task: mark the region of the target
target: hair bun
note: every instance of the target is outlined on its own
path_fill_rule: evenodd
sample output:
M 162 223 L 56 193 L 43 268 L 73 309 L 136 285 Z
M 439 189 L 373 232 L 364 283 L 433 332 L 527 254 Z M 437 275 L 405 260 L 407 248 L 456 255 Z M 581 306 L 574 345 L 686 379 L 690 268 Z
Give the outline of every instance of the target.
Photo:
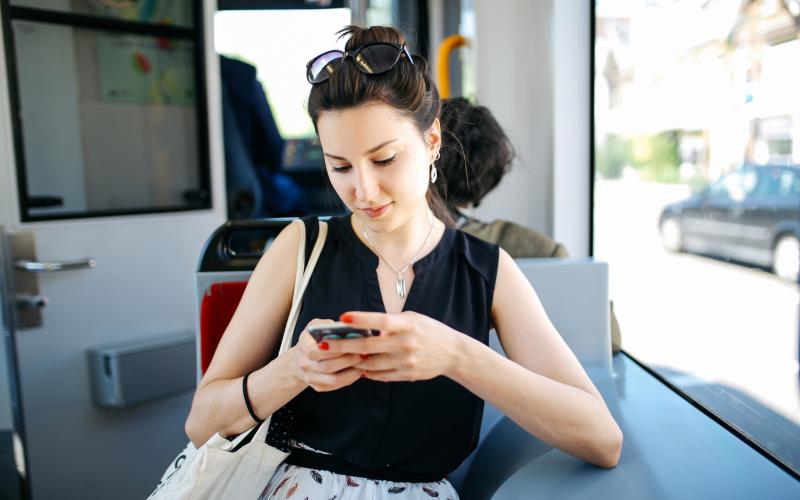
M 382 43 L 403 44 L 407 43 L 404 36 L 399 30 L 391 27 L 379 26 L 374 26 L 367 28 L 354 25 L 348 25 L 337 32 L 338 39 L 349 36 L 345 46 L 345 50 L 349 51 L 370 43 Z

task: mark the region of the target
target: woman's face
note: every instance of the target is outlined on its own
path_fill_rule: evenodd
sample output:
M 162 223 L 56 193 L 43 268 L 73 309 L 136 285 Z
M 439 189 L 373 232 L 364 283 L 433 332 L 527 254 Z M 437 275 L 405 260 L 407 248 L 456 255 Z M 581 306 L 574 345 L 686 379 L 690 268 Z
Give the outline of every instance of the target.
M 411 217 L 426 213 L 427 207 L 426 194 L 429 184 L 430 167 L 439 149 L 441 137 L 438 119 L 423 136 L 409 118 L 403 116 L 392 107 L 382 103 L 375 103 L 348 109 L 323 112 L 318 119 L 317 128 L 330 181 L 341 200 L 363 223 L 376 232 L 391 231 L 409 221 Z

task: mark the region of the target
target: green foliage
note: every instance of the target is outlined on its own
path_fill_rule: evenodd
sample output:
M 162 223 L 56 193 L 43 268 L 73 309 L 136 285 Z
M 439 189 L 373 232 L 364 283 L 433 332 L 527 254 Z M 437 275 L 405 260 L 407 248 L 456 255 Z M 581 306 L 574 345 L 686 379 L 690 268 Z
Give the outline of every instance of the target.
M 633 148 L 635 153 L 631 163 L 639 170 L 642 179 L 658 182 L 675 183 L 680 181 L 679 169 L 680 159 L 678 148 L 678 134 L 675 130 L 647 136 L 637 137 L 635 142 L 638 147 Z
M 625 137 L 615 134 L 610 134 L 606 136 L 606 142 L 598 145 L 595 151 L 595 163 L 596 171 L 606 179 L 615 179 L 621 177 L 624 166 L 630 164 L 631 150 L 631 140 Z
M 671 183 L 681 182 L 679 171 L 680 161 L 677 131 L 669 131 L 651 135 L 643 135 L 630 138 L 615 134 L 608 134 L 605 143 L 599 144 L 596 150 L 596 169 L 605 179 L 614 179 L 620 177 L 625 166 L 629 165 L 637 169 L 642 179 L 656 182 Z

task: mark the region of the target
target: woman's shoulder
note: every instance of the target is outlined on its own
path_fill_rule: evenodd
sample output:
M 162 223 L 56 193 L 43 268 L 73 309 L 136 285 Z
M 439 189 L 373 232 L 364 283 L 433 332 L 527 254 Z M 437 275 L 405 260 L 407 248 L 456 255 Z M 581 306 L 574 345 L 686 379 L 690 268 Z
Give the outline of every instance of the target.
M 470 267 L 478 271 L 488 283 L 495 283 L 500 248 L 497 244 L 478 237 L 461 229 L 454 229 L 455 235 L 453 248 L 458 254 L 462 255 Z
M 345 227 L 349 224 L 350 214 L 341 214 L 337 215 L 326 216 L 314 215 L 306 215 L 298 218 L 303 221 L 307 229 L 312 230 L 317 230 L 320 222 L 325 222 L 329 228 L 334 228 L 341 231 L 341 228 Z
M 479 235 L 464 229 L 465 228 L 453 228 L 455 232 L 455 248 L 464 252 L 472 252 L 489 253 L 496 252 L 499 245 L 495 242 L 487 238 L 483 238 Z
M 321 217 L 317 215 L 307 215 L 299 218 L 304 224 L 306 232 L 305 247 L 306 259 L 309 258 L 314 244 L 319 236 L 319 232 L 320 222 L 325 222 L 327 226 L 327 232 L 325 245 L 329 245 L 340 237 L 340 232 L 344 226 L 343 225 L 348 223 L 348 219 L 349 215 L 338 215 L 327 217 Z

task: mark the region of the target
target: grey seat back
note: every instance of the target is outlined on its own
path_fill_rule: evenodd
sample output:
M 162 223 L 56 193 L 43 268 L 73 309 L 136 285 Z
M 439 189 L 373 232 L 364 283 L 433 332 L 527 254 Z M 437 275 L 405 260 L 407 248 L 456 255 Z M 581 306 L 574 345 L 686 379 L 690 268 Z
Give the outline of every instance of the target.
M 587 259 L 517 259 L 517 263 L 534 288 L 541 301 L 548 316 L 593 380 L 610 378 L 612 372 L 611 363 L 610 315 L 608 285 L 608 263 Z

